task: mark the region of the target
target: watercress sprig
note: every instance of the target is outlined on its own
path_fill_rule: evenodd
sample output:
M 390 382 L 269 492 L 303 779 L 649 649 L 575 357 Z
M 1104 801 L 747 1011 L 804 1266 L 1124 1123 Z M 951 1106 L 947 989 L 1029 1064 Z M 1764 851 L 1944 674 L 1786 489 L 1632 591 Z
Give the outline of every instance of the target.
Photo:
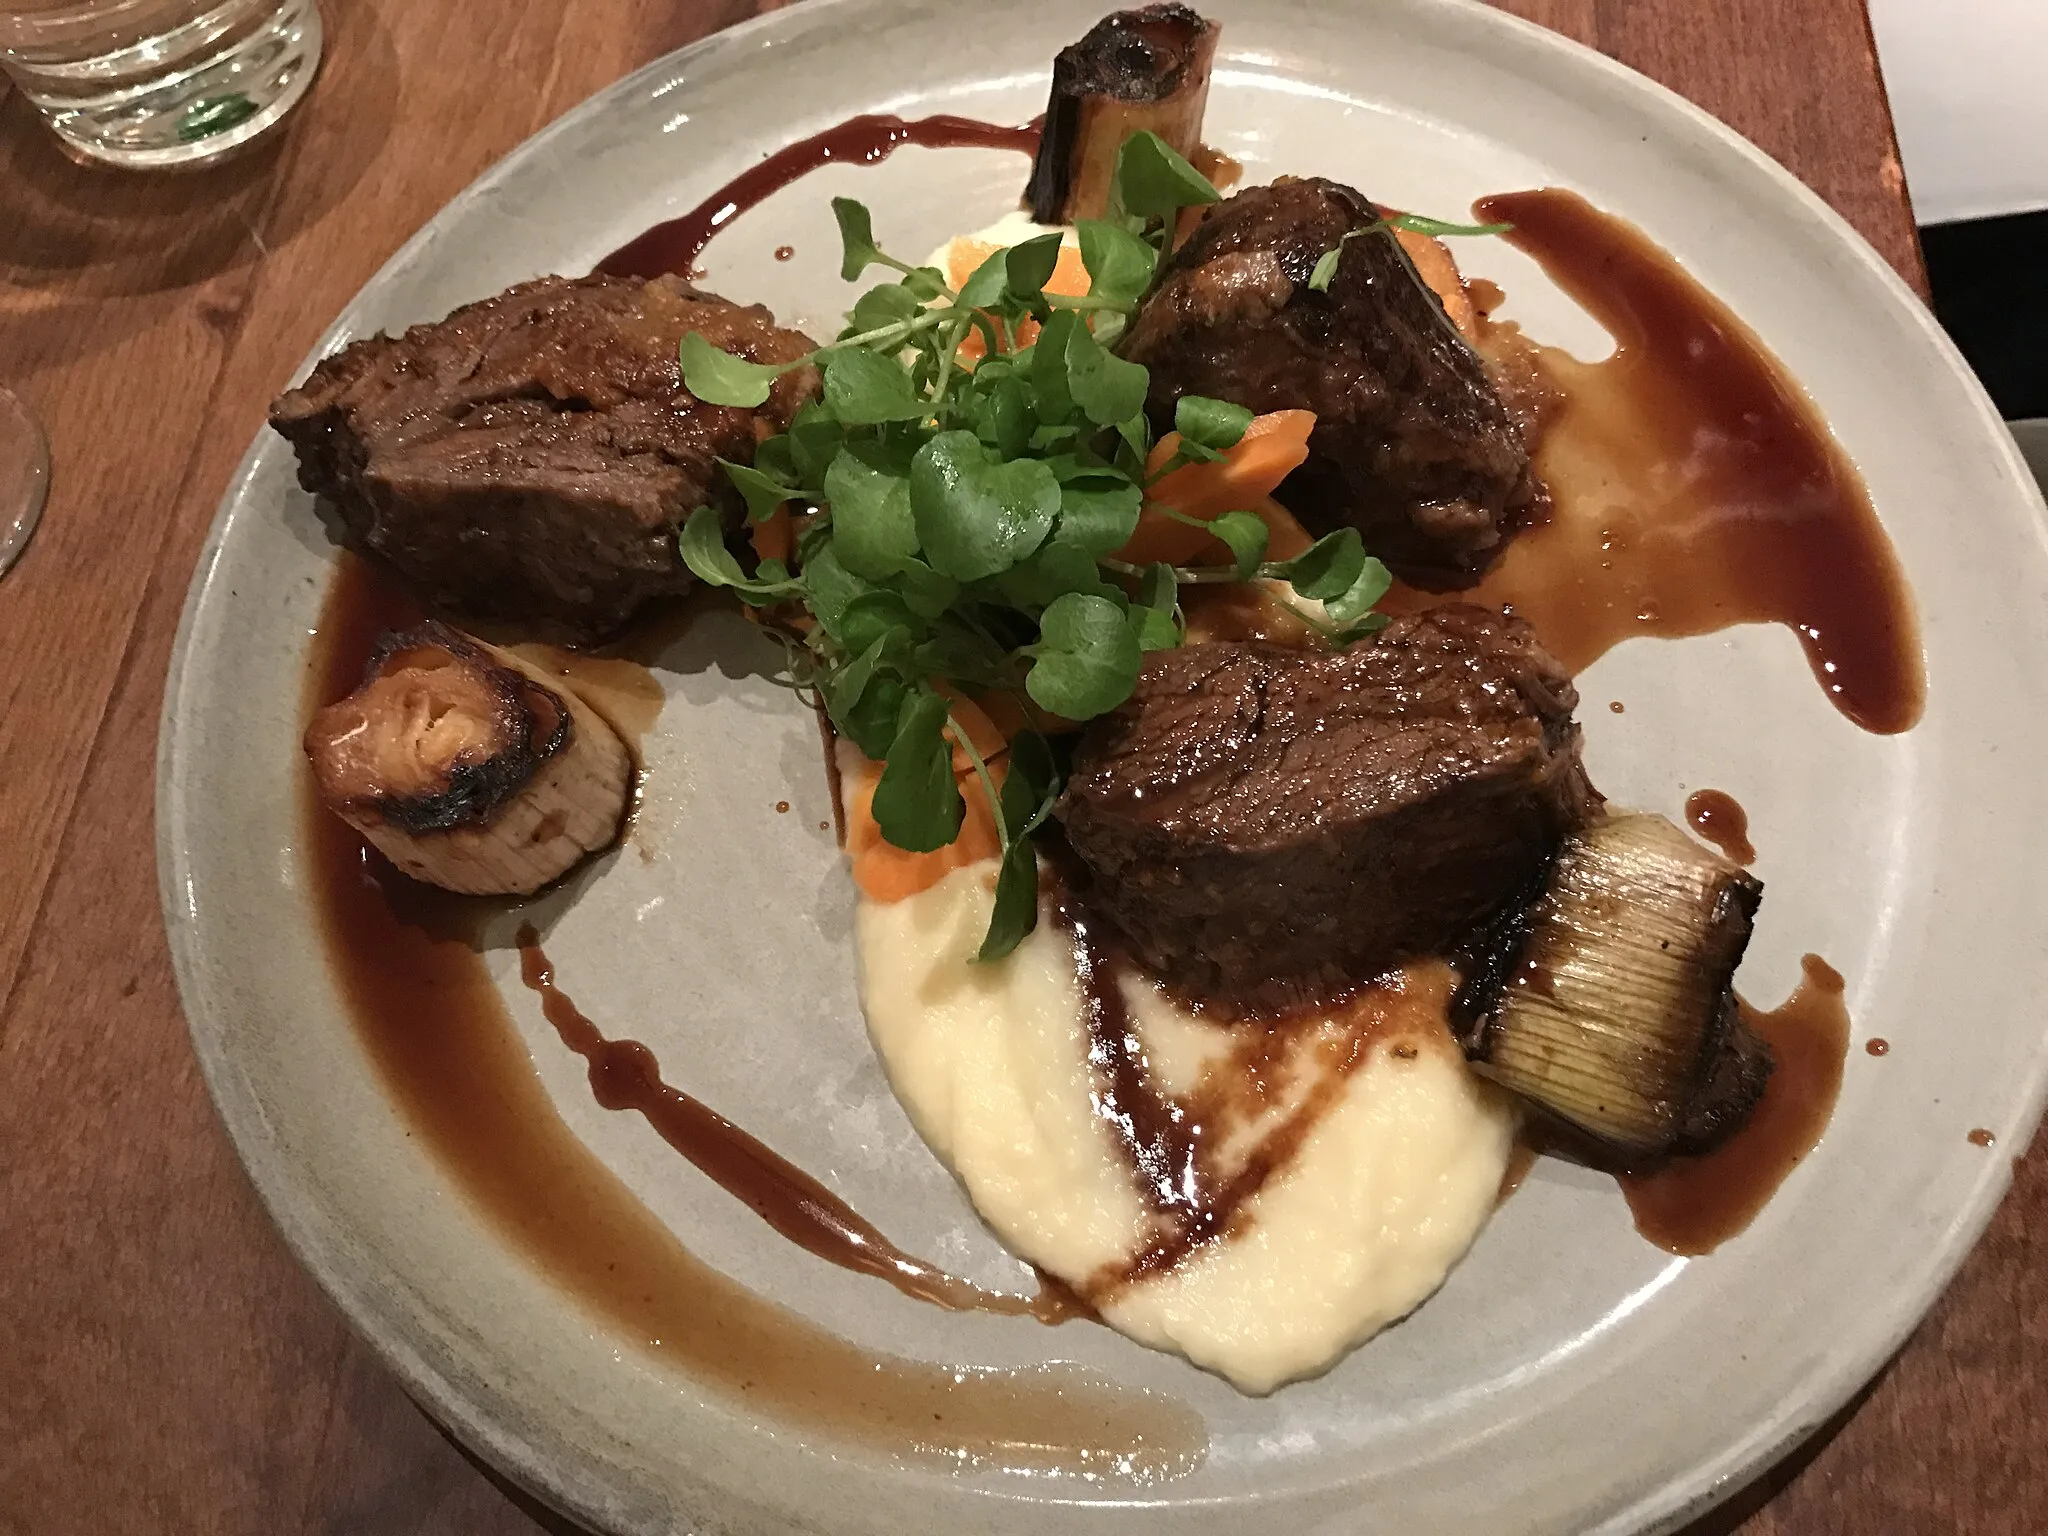
M 1034 926 L 1038 867 L 1030 839 L 1051 814 L 1061 786 L 1060 748 L 1049 724 L 1092 720 L 1130 697 L 1147 653 L 1183 642 L 1182 586 L 1219 581 L 1288 582 L 1300 605 L 1263 586 L 1335 646 L 1371 631 L 1389 577 L 1349 529 L 1327 536 L 1290 561 L 1266 560 L 1266 523 L 1247 508 L 1201 523 L 1233 552 L 1230 567 L 1137 566 L 1116 557 L 1137 529 L 1148 485 L 1182 465 L 1216 460 L 1242 439 L 1253 413 L 1223 401 L 1186 396 L 1176 405 L 1177 450 L 1153 470 L 1147 370 L 1113 348 L 1158 277 L 1180 210 L 1217 201 L 1217 190 L 1157 136 L 1140 132 L 1121 147 L 1106 217 L 1076 228 L 1090 289 L 1081 297 L 1046 293 L 1060 253 L 1057 232 L 994 252 L 955 289 L 944 272 L 898 259 L 877 243 L 869 210 L 847 197 L 832 202 L 849 282 L 880 266 L 894 276 L 861 292 L 836 339 L 790 362 L 763 364 L 722 351 L 694 332 L 680 344 L 683 381 L 710 404 L 758 407 L 781 375 L 811 365 L 822 372 L 820 393 L 757 450 L 754 464 L 722 466 L 752 525 L 801 510 L 792 558 L 741 563 L 714 508 L 697 508 L 680 532 L 680 554 L 696 576 L 764 612 L 789 647 L 791 680 L 815 693 L 840 731 L 882 768 L 871 805 L 883 837 L 909 851 L 939 849 L 957 837 L 965 810 L 955 748 L 973 765 L 963 787 L 987 800 L 1001 848 L 993 914 L 978 957 L 1000 959 Z M 989 762 L 957 718 L 956 698 L 1008 693 L 1026 727 L 1009 740 L 1001 766 Z

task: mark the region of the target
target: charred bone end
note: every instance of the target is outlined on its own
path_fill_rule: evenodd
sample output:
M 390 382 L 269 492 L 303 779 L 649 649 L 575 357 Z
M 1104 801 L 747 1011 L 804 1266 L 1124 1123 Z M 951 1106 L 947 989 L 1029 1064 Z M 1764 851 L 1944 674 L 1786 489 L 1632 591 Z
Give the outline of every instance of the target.
M 1747 944 L 1762 890 L 1760 882 L 1658 816 L 1621 812 L 1601 819 L 1564 841 L 1538 898 L 1496 925 L 1472 958 L 1452 1011 L 1461 1040 L 1477 1070 L 1587 1135 L 1625 1166 L 1710 1150 L 1746 1122 L 1773 1068 L 1769 1046 L 1742 1023 L 1731 980 Z
M 1056 57 L 1041 141 L 1025 196 L 1034 220 L 1054 225 L 1103 215 L 1119 149 L 1126 138 L 1142 129 L 1155 132 L 1184 157 L 1194 158 L 1199 145 L 1211 69 L 1220 28 L 1182 4 L 1158 4 L 1110 14 Z
M 428 883 L 471 894 L 526 894 L 548 883 L 618 835 L 632 781 L 629 755 L 614 731 L 583 702 L 516 657 L 436 621 L 386 636 L 371 657 L 362 686 L 314 715 L 302 741 L 322 800 L 406 873 Z

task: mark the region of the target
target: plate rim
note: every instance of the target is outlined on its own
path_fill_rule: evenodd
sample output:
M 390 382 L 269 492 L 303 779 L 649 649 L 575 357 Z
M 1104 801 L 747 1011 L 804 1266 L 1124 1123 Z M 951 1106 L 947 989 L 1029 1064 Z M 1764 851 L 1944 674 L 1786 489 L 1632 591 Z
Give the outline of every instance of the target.
M 195 564 L 171 647 L 159 723 L 154 804 L 160 905 L 187 1030 L 210 1100 L 274 1230 L 350 1327 L 432 1417 L 519 1489 L 602 1529 L 610 1513 L 583 1496 L 535 1438 L 487 1417 L 455 1380 L 403 1340 L 369 1327 L 359 1283 L 325 1263 L 306 1214 L 295 1207 L 276 1164 L 244 1152 L 261 1130 L 231 1107 L 233 1065 L 204 1017 L 215 1000 L 198 963 L 187 850 L 178 843 L 177 780 L 192 749 L 180 722 L 195 677 L 192 641 L 268 433 L 260 426 L 227 485 Z M 1658 1536 L 1701 1516 L 1827 1425 L 1884 1366 L 1925 1318 L 1976 1246 L 2012 1183 L 2012 1161 L 1991 1157 L 1951 1213 L 1916 1285 L 1873 1326 L 1853 1327 L 1804 1379 L 1803 1394 L 1666 1481 L 1593 1514 L 1588 1536 Z M 1359 12 L 1433 12 L 1575 70 L 1592 70 L 1608 84 L 1691 129 L 1791 200 L 1876 282 L 1893 308 L 1935 350 L 1951 382 L 1968 398 L 2028 505 L 2033 533 L 2048 549 L 2048 510 L 2011 435 L 1961 354 L 1915 291 L 1850 222 L 1812 188 L 1739 132 L 1671 88 L 1585 44 L 1479 0 L 1339 0 Z M 295 383 L 342 341 L 357 334 L 370 297 L 432 244 L 442 222 L 644 83 L 687 66 L 698 56 L 758 35 L 796 29 L 830 31 L 840 16 L 877 0 L 810 0 L 802 7 L 763 12 L 650 60 L 570 107 L 495 161 L 439 208 L 359 286 L 289 377 Z M 2048 1036 L 2029 1062 L 2020 1120 L 2032 1138 L 2048 1109 Z M 1192 1502 L 1253 1508 L 1264 1496 L 1253 1493 Z M 992 10 L 1003 0 L 970 0 Z

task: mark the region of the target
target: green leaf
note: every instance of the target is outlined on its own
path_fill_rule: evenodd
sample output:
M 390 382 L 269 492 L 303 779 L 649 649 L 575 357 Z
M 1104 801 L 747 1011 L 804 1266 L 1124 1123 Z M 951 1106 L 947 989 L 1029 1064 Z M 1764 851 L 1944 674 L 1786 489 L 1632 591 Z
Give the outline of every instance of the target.
M 979 687 L 1000 686 L 1010 679 L 1010 654 L 986 637 L 954 617 L 942 616 L 933 630 L 911 653 L 909 667 L 914 675 L 941 677 Z
M 844 425 L 855 426 L 922 419 L 930 413 L 929 403 L 914 391 L 909 371 L 895 357 L 856 347 L 830 352 L 824 370 L 823 398 L 827 407 Z
M 865 756 L 878 760 L 885 757 L 895 739 L 897 723 L 910 690 L 899 679 L 879 669 L 888 642 L 882 640 L 827 679 L 821 687 L 828 711 L 837 727 L 852 740 Z
M 882 262 L 883 256 L 873 237 L 870 212 L 862 203 L 850 198 L 834 197 L 831 204 L 841 237 L 843 255 L 841 273 L 843 280 L 855 281 L 868 266 Z
M 915 317 L 923 307 L 918 296 L 905 284 L 887 283 L 870 288 L 857 299 L 848 316 L 848 322 L 843 335 L 862 334 L 905 322 Z
M 1120 226 L 1103 220 L 1081 220 L 1076 226 L 1084 264 L 1090 276 L 1090 296 L 1127 306 L 1135 305 L 1151 287 L 1159 257 L 1152 245 Z
M 1219 452 L 1235 447 L 1242 439 L 1255 414 L 1246 407 L 1206 397 L 1185 394 L 1175 404 L 1175 427 L 1185 443 L 1195 443 L 1207 449 Z
M 1337 598 L 1350 591 L 1363 571 L 1366 558 L 1357 530 L 1347 526 L 1319 539 L 1300 555 L 1273 568 L 1272 573 L 1289 582 L 1300 596 L 1325 601 Z
M 1113 217 L 1121 212 L 1138 218 L 1170 220 L 1181 208 L 1213 204 L 1220 200 L 1220 192 L 1161 137 L 1148 130 L 1130 136 L 1120 147 L 1109 196 L 1109 209 Z
M 856 596 L 841 612 L 835 638 L 849 652 L 862 653 L 874 647 L 878 642 L 888 641 L 891 656 L 907 655 L 922 624 L 899 593 L 885 589 L 874 589 Z
M 1020 296 L 1040 294 L 1056 267 L 1063 237 L 1059 231 L 1053 231 L 1021 242 L 1009 248 L 1005 260 L 1006 288 L 1011 295 Z
M 1143 366 L 1117 356 L 1102 346 L 1083 323 L 1076 323 L 1065 332 L 1066 386 L 1075 405 L 1097 426 L 1112 426 L 1143 410 L 1149 386 L 1149 374 Z
M 777 365 L 758 364 L 714 347 L 700 332 L 689 332 L 680 342 L 679 357 L 685 387 L 699 400 L 707 404 L 751 408 L 765 403 L 779 374 L 802 365 L 808 358 Z
M 1360 231 L 1352 231 L 1341 237 L 1337 245 L 1323 253 L 1312 268 L 1306 285 L 1313 291 L 1326 292 L 1335 276 L 1344 245 Z
M 995 579 L 997 589 L 1003 599 L 1014 607 L 1034 610 L 1044 608 L 1069 592 L 1091 593 L 1115 599 L 1121 594 L 1104 580 L 1093 553 L 1057 535 L 1029 557 Z
M 1038 900 L 1037 861 L 1030 834 L 1050 815 L 1058 794 L 1059 783 L 1048 744 L 1038 732 L 1027 732 L 1012 742 L 1009 763 L 999 797 L 999 812 L 1007 843 L 999 873 L 991 918 L 976 960 L 990 962 L 1006 957 L 1036 924 Z
M 796 489 L 781 483 L 754 467 L 719 459 L 719 463 L 730 481 L 739 491 L 747 507 L 747 516 L 750 523 L 764 523 L 778 508 L 800 493 Z
M 1400 213 L 1389 216 L 1384 222 L 1393 227 L 1436 238 L 1454 237 L 1479 237 L 1503 235 L 1512 231 L 1515 226 L 1511 223 L 1464 224 L 1444 221 L 1413 213 Z
M 788 579 L 786 571 L 764 570 L 764 579 L 749 578 L 725 545 L 722 525 L 716 512 L 706 505 L 693 511 L 678 536 L 678 550 L 690 570 L 708 585 L 732 588 L 747 601 L 758 606 L 778 602 L 804 591 L 804 583 Z
M 849 573 L 838 557 L 835 535 L 805 553 L 803 571 L 807 604 L 827 634 L 837 640 L 844 611 L 856 597 L 874 589 L 870 583 Z
M 786 435 L 791 459 L 806 488 L 814 494 L 823 494 L 824 476 L 845 442 L 845 428 L 818 402 L 807 402 L 796 414 Z
M 873 813 L 884 838 L 899 848 L 915 852 L 931 852 L 948 845 L 957 837 L 964 810 L 953 771 L 951 748 L 944 735 L 949 709 L 945 698 L 925 688 L 917 688 L 905 698 L 872 802 Z
M 1369 612 L 1388 592 L 1392 584 L 1392 574 L 1379 559 L 1367 556 L 1350 587 L 1339 596 L 1326 600 L 1325 606 L 1332 619 L 1341 624 L 1359 626 L 1357 633 L 1368 633 L 1386 623 L 1385 615 L 1374 615 Z
M 1060 422 L 1075 410 L 1075 402 L 1068 383 L 1069 344 L 1073 335 L 1086 328 L 1078 313 L 1070 310 L 1056 310 L 1045 323 L 1029 353 L 1029 378 L 1036 397 L 1037 415 L 1042 423 L 1050 424 Z
M 958 430 L 940 433 L 918 451 L 910 473 L 910 499 L 918 539 L 933 569 L 963 582 L 1000 574 L 1037 549 L 1051 530 L 1061 500 L 1058 482 L 1044 462 L 1032 459 L 998 461 L 972 433 Z
M 1101 596 L 1069 593 L 1050 604 L 1041 619 L 1041 633 L 1025 683 L 1029 696 L 1044 709 L 1072 720 L 1087 720 L 1115 708 L 1130 696 L 1142 665 L 1143 653 L 1137 637 L 1121 606 Z
M 1185 623 L 1179 610 L 1178 583 L 1173 567 L 1163 562 L 1149 565 L 1140 579 L 1138 594 L 1129 611 L 1142 649 L 1148 651 L 1170 649 L 1180 645 L 1185 635 Z
M 927 619 L 935 619 L 952 606 L 959 596 L 960 584 L 953 578 L 936 572 L 924 560 L 907 560 L 890 579 L 912 611 Z
M 1005 295 L 1008 277 L 1008 251 L 999 248 L 984 260 L 970 276 L 960 290 L 958 303 L 971 309 L 986 309 L 998 305 Z
M 928 301 L 941 297 L 947 290 L 945 274 L 935 266 L 915 267 L 902 278 L 902 285 L 920 300 Z
M 1233 555 L 1238 579 L 1247 581 L 1253 578 L 1264 558 L 1269 532 L 1267 524 L 1254 513 L 1239 510 L 1224 513 L 1206 523 L 1209 530 L 1229 547 Z
M 1038 906 L 1038 878 L 1036 850 L 1028 840 L 1013 843 L 1002 855 L 988 927 L 974 959 L 980 963 L 991 963 L 1006 958 L 1035 926 Z
M 841 451 L 824 476 L 823 493 L 832 510 L 836 555 L 847 571 L 868 581 L 879 581 L 895 574 L 918 552 L 919 539 L 911 508 L 910 481 L 875 467 L 860 452 Z
M 723 528 L 717 515 L 709 506 L 701 506 L 690 514 L 679 537 L 679 550 L 686 564 L 699 579 L 713 586 L 742 587 L 748 580 L 737 560 L 725 546 Z
M 1031 391 L 1024 381 L 1008 373 L 986 380 L 978 376 L 989 367 L 986 363 L 977 371 L 975 421 L 977 435 L 1004 458 L 1017 458 L 1025 453 L 1036 420 L 1031 403 Z
M 1136 530 L 1142 506 L 1142 490 L 1122 477 L 1100 476 L 1062 483 L 1060 519 L 1055 541 L 1075 545 L 1093 557 L 1108 556 L 1128 542 Z

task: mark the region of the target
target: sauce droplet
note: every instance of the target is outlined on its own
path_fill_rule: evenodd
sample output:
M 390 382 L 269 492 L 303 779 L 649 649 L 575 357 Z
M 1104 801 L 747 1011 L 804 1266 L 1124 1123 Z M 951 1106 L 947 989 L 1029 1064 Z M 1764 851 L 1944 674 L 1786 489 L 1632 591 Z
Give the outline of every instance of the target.
M 1620 715 L 1625 713 L 1625 706 L 1623 702 L 1619 700 L 1610 701 L 1608 708 L 1613 714 Z
M 774 259 L 780 262 L 787 262 L 795 256 L 795 248 L 791 245 L 785 244 L 776 247 L 773 253 Z
M 1733 797 L 1720 790 L 1702 789 L 1688 796 L 1684 809 L 1687 822 L 1700 838 L 1718 848 L 1724 856 L 1743 866 L 1753 864 L 1756 854 L 1749 838 L 1746 812 Z
M 1981 1148 L 1991 1148 L 1995 1143 L 1995 1135 L 1990 1129 L 1980 1127 L 1970 1131 L 1967 1138 L 1971 1145 Z
M 787 814 L 791 808 L 791 803 L 786 800 L 780 800 L 775 804 L 775 809 L 778 814 Z
M 1819 1142 L 1838 1098 L 1850 1031 L 1842 977 L 1818 956 L 1804 956 L 1802 980 L 1786 1003 L 1767 1013 L 1742 1005 L 1743 1020 L 1770 1044 L 1776 1063 L 1761 1100 L 1747 1123 L 1719 1148 L 1701 1157 L 1676 1157 L 1648 1174 L 1624 1174 L 1618 1179 L 1640 1232 L 1659 1247 L 1686 1256 L 1705 1254 L 1744 1230 L 1784 1180 Z
M 1888 1041 L 1880 1037 L 1874 1037 L 1866 1043 L 1866 1053 L 1873 1057 L 1882 1057 L 1888 1054 L 1890 1047 Z

